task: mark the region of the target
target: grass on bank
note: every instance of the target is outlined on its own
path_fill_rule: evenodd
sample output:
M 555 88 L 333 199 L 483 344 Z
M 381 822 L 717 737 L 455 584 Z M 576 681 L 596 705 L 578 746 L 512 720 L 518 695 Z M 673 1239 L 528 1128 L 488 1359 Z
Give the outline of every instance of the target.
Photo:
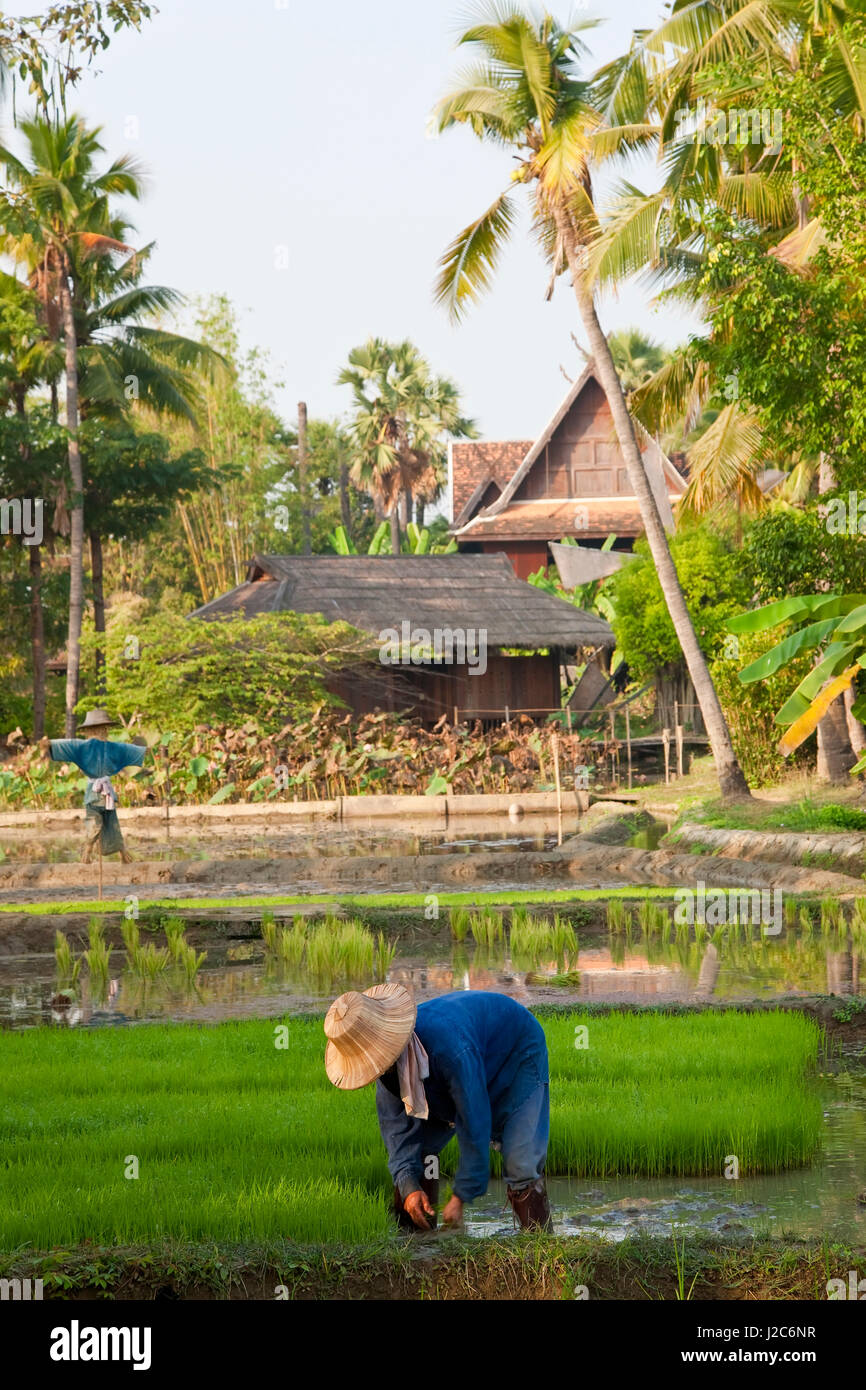
M 599 889 L 527 890 L 475 890 L 432 894 L 404 892 L 359 895 L 337 894 L 290 895 L 138 899 L 139 913 L 155 910 L 169 911 L 183 909 L 206 911 L 233 908 L 261 908 L 313 906 L 339 907 L 351 909 L 399 907 L 410 909 L 429 908 L 431 897 L 435 897 L 440 909 L 455 907 L 474 908 L 483 900 L 487 905 L 542 904 L 606 901 L 614 896 L 636 901 L 646 898 L 673 899 L 673 886 L 627 886 Z M 80 900 L 51 900 L 0 904 L 0 912 L 51 916 L 83 913 L 124 912 L 128 906 L 128 899 Z
M 322 1063 L 324 1038 L 318 1018 L 225 1023 L 217 1026 L 145 1025 L 131 1029 L 77 1031 L 42 1029 L 0 1033 L 4 1141 L 0 1180 L 0 1249 L 161 1240 L 360 1242 L 388 1235 L 390 1190 L 372 1090 L 341 1094 L 328 1084 Z M 821 1145 L 821 1102 L 806 1076 L 819 1054 L 820 1030 L 799 1015 L 781 1013 L 672 1016 L 615 1014 L 601 1017 L 577 1013 L 543 1018 L 551 1055 L 552 1125 L 548 1171 L 576 1175 L 721 1173 L 727 1156 L 736 1153 L 743 1174 L 803 1164 Z M 451 1171 L 454 1155 L 444 1154 L 443 1171 Z

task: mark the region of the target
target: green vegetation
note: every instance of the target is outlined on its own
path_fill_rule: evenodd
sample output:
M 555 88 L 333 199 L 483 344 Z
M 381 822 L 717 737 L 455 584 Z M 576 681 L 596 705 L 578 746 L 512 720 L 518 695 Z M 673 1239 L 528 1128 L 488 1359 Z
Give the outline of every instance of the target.
M 691 805 L 681 818 L 685 823 L 697 822 L 709 828 L 768 830 L 784 830 L 794 833 L 825 832 L 855 832 L 866 831 L 866 812 L 858 807 L 831 802 L 817 802 L 809 798 L 803 798 L 797 802 L 759 803 L 735 807 L 725 807 L 714 799 L 697 806 Z
M 139 903 L 140 913 L 162 909 L 184 909 L 204 912 L 233 907 L 254 908 L 304 905 L 341 907 L 351 909 L 397 907 L 426 909 L 430 894 L 393 892 L 361 895 L 329 894 L 313 894 L 153 899 L 142 898 Z M 647 897 L 672 898 L 672 888 L 640 885 L 601 889 L 509 890 L 483 894 L 497 904 L 505 906 L 524 904 L 563 904 L 605 901 L 611 898 L 640 899 Z M 67 915 L 88 912 L 123 912 L 128 904 L 122 899 L 59 902 L 52 899 L 22 904 L 1 904 L 0 912 L 20 912 L 42 915 Z M 439 908 L 470 907 L 478 901 L 478 890 L 441 893 L 437 895 Z
M 339 1093 L 326 1082 L 320 1019 L 299 1019 L 200 1026 L 143 1026 L 127 1030 L 3 1032 L 0 1036 L 0 1070 L 5 1078 L 4 1165 L 0 1178 L 0 1246 L 7 1250 L 27 1242 L 35 1248 L 86 1241 L 112 1244 L 166 1237 L 187 1240 L 359 1241 L 388 1233 L 388 1181 L 371 1092 Z M 726 1013 L 676 1016 L 567 1014 L 543 1019 L 550 1047 L 553 1102 L 550 1173 L 719 1173 L 726 1154 L 737 1153 L 744 1174 L 806 1162 L 818 1151 L 822 1108 L 805 1077 L 817 1058 L 820 1032 L 799 1015 Z M 588 1047 L 576 1048 L 576 1026 L 588 1025 Z M 138 1179 L 123 1176 L 131 1154 L 139 1161 Z

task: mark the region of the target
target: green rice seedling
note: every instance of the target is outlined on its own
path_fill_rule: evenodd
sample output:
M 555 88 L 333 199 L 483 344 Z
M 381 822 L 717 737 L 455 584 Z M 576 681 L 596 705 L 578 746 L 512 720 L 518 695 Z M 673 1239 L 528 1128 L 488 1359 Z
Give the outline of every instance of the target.
M 624 933 L 631 918 L 631 913 L 620 899 L 613 898 L 608 901 L 606 908 L 606 921 L 608 930 L 614 934 Z
M 58 977 L 61 985 L 73 985 L 77 982 L 81 965 L 81 957 L 76 957 L 68 939 L 63 932 L 57 930 L 55 938 L 55 946 L 54 951 Z
M 449 915 L 449 921 L 452 938 L 459 942 L 464 941 L 470 930 L 470 919 L 471 915 L 468 909 L 464 907 L 451 907 Z
M 553 934 L 552 942 L 556 958 L 561 960 L 567 957 L 573 962 L 578 958 L 578 940 L 573 926 L 560 913 L 555 913 L 552 930 Z
M 291 930 L 282 926 L 277 934 L 271 954 L 275 953 L 281 962 L 291 967 L 299 967 L 302 961 L 307 941 L 306 924 L 305 918 L 301 916 L 295 916 Z
M 503 926 L 501 914 L 490 909 L 486 909 L 470 915 L 470 930 L 476 945 L 483 945 L 489 948 L 494 946 L 503 938 Z
M 195 981 L 198 972 L 207 957 L 207 951 L 197 953 L 194 947 L 186 943 L 182 943 L 181 950 L 175 958 L 183 970 L 188 984 L 192 985 Z
M 694 927 L 694 938 L 696 943 L 700 944 L 704 942 L 708 934 L 706 924 L 701 921 L 696 921 Z
M 153 980 L 162 975 L 169 965 L 170 959 L 168 948 L 157 948 L 155 944 L 151 942 L 147 946 L 139 948 L 132 961 L 133 971 L 145 980 Z
M 727 932 L 725 925 L 720 924 L 714 928 L 710 939 L 714 947 L 718 950 L 724 946 Z
M 140 946 L 140 932 L 138 920 L 134 918 L 124 919 L 121 925 L 121 932 L 125 947 L 129 958 L 132 959 Z
M 373 936 L 363 924 L 357 921 L 344 922 L 334 918 L 326 918 L 322 923 L 316 926 L 307 938 L 306 963 L 311 973 L 320 979 L 333 979 L 342 978 L 359 980 L 373 975 L 374 950 Z
M 277 952 L 277 927 L 274 913 L 270 910 L 266 910 L 262 912 L 261 923 L 261 933 L 267 953 L 274 954 Z
M 800 908 L 799 915 L 799 924 L 800 930 L 803 936 L 808 938 L 812 936 L 813 930 L 813 921 L 811 912 L 809 907 L 805 905 Z
M 177 961 L 181 960 L 186 946 L 185 935 L 185 925 L 182 918 L 174 916 L 164 919 L 163 926 L 166 938 L 168 951 L 171 959 Z
M 844 922 L 841 906 L 837 900 L 829 896 L 821 900 L 820 909 L 820 924 L 822 934 L 827 935 L 838 933 L 840 925 Z
M 91 976 L 100 979 L 107 979 L 110 967 L 110 949 L 104 938 L 104 920 L 93 916 L 88 923 L 89 948 L 83 953 Z
M 798 918 L 798 909 L 796 901 L 793 897 L 789 896 L 784 898 L 783 911 L 784 925 L 787 931 L 796 929 Z
M 381 984 L 387 980 L 387 975 L 396 954 L 397 947 L 395 943 L 388 943 L 383 933 L 379 932 L 377 937 L 375 961 L 375 972 L 378 980 Z
M 866 897 L 859 897 L 854 901 L 851 921 L 852 925 L 862 928 L 866 928 Z
M 369 1092 L 336 1092 L 323 1070 L 321 1018 L 286 1019 L 291 1067 L 273 1044 L 273 1019 L 253 1019 L 209 1025 L 147 1024 L 129 1028 L 0 1030 L 0 1074 L 4 1079 L 3 1201 L 0 1205 L 0 1249 L 130 1245 L 281 1242 L 303 1245 L 382 1243 L 391 1229 L 381 1136 Z M 611 1013 L 589 1016 L 577 1009 L 542 1018 L 551 1066 L 551 1127 L 547 1173 L 577 1178 L 717 1176 L 725 1154 L 738 1154 L 741 1176 L 799 1168 L 819 1155 L 823 1128 L 821 1091 L 809 1083 L 819 1058 L 820 1031 L 804 1016 L 781 1011 L 747 1014 L 732 1009 L 677 1015 Z M 131 1124 L 150 1176 L 149 1186 L 118 1182 L 117 1154 L 129 1153 Z M 575 1026 L 589 1022 L 589 1048 L 575 1049 Z M 274 1113 L 291 1114 L 291 1126 L 274 1125 Z M 82 1126 L 82 1096 L 87 1100 L 87 1124 Z

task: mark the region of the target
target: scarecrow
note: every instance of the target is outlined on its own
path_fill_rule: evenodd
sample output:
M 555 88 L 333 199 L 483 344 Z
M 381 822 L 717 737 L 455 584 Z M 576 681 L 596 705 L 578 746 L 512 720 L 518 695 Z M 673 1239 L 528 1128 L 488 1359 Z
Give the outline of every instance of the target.
M 50 740 L 50 756 L 53 761 L 74 763 L 88 778 L 84 799 L 86 818 L 86 841 L 81 862 L 89 863 L 98 845 L 102 856 L 119 852 L 123 863 L 131 862 L 131 857 L 125 848 L 116 810 L 116 797 L 110 778 L 126 766 L 141 766 L 148 750 L 144 742 L 122 743 L 108 740 L 108 730 L 115 723 L 102 707 L 88 712 L 79 732 L 90 731 L 90 737 L 67 740 Z
M 441 1213 L 446 1226 L 460 1225 L 464 1205 L 483 1195 L 488 1188 L 491 1146 L 501 1149 L 508 1199 L 522 1228 L 551 1231 L 552 1222 L 543 1174 L 549 1135 L 549 1077 L 546 1041 L 541 1026 L 526 1008 L 507 996 L 482 991 L 449 993 L 416 1006 L 411 993 L 399 984 L 381 984 L 363 992 L 347 991 L 332 1004 L 325 1019 L 327 1076 L 338 1089 L 356 1090 L 375 1081 L 379 1127 L 389 1156 L 388 1168 L 395 1184 L 394 1207 L 399 1225 L 428 1229 L 435 1227 L 438 1195 L 438 1154 L 455 1133 L 459 1144 L 459 1160 L 451 1197 Z

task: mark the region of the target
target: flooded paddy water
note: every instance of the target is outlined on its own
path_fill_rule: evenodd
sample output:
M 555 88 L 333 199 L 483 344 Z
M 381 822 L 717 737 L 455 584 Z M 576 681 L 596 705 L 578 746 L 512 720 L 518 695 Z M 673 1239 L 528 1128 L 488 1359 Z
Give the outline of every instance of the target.
M 580 1013 L 581 1005 L 664 1005 L 773 1003 L 819 995 L 855 998 L 863 989 L 862 956 L 854 944 L 797 929 L 718 942 L 686 936 L 663 941 L 636 928 L 616 935 L 601 927 L 599 915 L 589 922 L 574 917 L 579 948 L 566 959 L 512 958 L 506 942 L 485 946 L 451 939 L 447 918 L 433 931 L 418 912 L 413 928 L 395 916 L 393 932 L 383 928 L 395 948 L 386 979 L 410 986 L 419 1002 L 451 990 L 495 990 L 529 1005 L 562 1005 Z M 550 1192 L 559 1234 L 590 1234 L 616 1241 L 640 1232 L 663 1237 L 686 1230 L 721 1237 L 748 1234 L 866 1241 L 866 1056 L 831 1054 L 822 1064 L 822 1074 L 803 1083 L 819 1088 L 824 1116 L 824 1144 L 820 1159 L 810 1167 L 754 1177 L 550 1179 Z M 284 964 L 266 951 L 255 908 L 222 913 L 188 913 L 187 940 L 207 957 L 192 982 L 169 970 L 159 979 L 143 979 L 131 970 L 116 933 L 117 918 L 108 917 L 111 951 L 104 981 L 82 976 L 73 990 L 60 993 L 53 949 L 54 928 L 63 928 L 77 953 L 86 947 L 87 915 L 46 918 L 40 947 L 0 955 L 0 1029 L 125 1027 L 148 1021 L 214 1023 L 226 1020 L 321 1012 L 350 981 L 322 978 Z M 554 816 L 511 822 L 501 816 L 494 822 L 414 829 L 393 825 L 293 826 L 273 832 L 256 827 L 189 828 L 166 839 L 156 832 L 132 836 L 137 854 L 150 858 L 209 857 L 217 840 L 221 857 L 284 859 L 317 854 L 323 859 L 379 854 L 429 855 L 550 849 L 562 841 L 563 827 Z M 472 1207 L 466 1231 L 476 1237 L 506 1234 L 513 1227 L 502 1184 L 494 1180 L 486 1197 Z M 39 843 L 42 860 L 66 864 L 77 857 L 81 840 L 64 832 Z M 655 850 L 666 827 L 657 822 L 624 842 Z M 26 860 L 33 850 L 25 837 L 4 844 L 6 860 Z M 188 896 L 189 888 L 173 885 L 164 895 Z M 519 878 L 495 889 L 527 887 Z M 578 833 L 577 822 L 568 821 L 566 834 Z

